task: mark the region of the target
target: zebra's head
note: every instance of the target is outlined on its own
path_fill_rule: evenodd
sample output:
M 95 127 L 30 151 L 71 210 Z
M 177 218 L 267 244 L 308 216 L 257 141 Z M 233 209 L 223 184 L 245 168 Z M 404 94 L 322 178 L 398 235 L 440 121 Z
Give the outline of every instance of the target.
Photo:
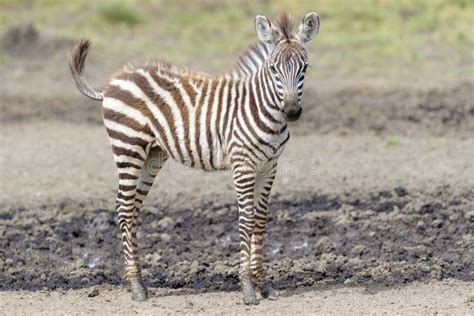
M 296 34 L 292 34 L 293 25 L 287 13 L 283 13 L 279 15 L 274 26 L 270 23 L 269 19 L 263 16 L 257 16 L 255 21 L 256 31 L 259 39 L 270 47 L 270 53 L 264 65 L 267 69 L 273 79 L 275 89 L 279 99 L 279 107 L 284 113 L 288 121 L 294 121 L 298 119 L 302 113 L 301 100 L 304 79 L 306 70 L 308 65 L 307 56 L 305 45 L 317 35 L 319 30 L 319 18 L 317 14 L 313 12 L 306 15 L 300 25 Z

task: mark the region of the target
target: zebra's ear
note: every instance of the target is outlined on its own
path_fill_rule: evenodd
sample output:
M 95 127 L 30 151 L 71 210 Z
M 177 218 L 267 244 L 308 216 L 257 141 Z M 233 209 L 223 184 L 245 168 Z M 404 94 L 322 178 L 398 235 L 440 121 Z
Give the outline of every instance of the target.
M 296 36 L 302 43 L 306 43 L 313 39 L 318 33 L 319 31 L 319 26 L 320 24 L 318 15 L 314 12 L 312 12 L 306 15 L 298 29 L 298 32 Z
M 257 35 L 259 39 L 260 40 L 268 44 L 272 44 L 276 42 L 276 39 L 277 35 L 268 18 L 258 15 L 255 20 L 255 27 Z

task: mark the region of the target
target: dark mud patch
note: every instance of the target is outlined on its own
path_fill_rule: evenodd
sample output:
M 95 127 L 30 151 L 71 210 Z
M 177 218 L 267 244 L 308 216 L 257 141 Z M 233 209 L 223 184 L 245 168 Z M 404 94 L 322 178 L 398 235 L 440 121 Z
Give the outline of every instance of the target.
M 453 278 L 472 281 L 474 277 L 473 267 L 474 191 L 456 192 L 447 187 L 431 192 L 408 192 L 403 187 L 362 195 L 351 193 L 335 196 L 308 192 L 293 196 L 275 196 L 272 203 L 265 251 L 267 275 L 280 290 L 317 286 L 323 284 L 370 285 L 391 285 L 423 280 Z M 119 231 L 113 210 L 93 209 L 92 204 L 65 201 L 59 204 L 30 209 L 3 206 L 0 214 L 0 290 L 72 289 L 91 286 L 97 284 L 122 284 L 123 266 Z M 189 209 L 173 209 L 169 206 L 152 205 L 141 213 L 140 240 L 142 264 L 146 283 L 153 287 L 188 288 L 199 290 L 233 290 L 238 288 L 238 253 L 237 210 L 235 204 L 210 201 Z

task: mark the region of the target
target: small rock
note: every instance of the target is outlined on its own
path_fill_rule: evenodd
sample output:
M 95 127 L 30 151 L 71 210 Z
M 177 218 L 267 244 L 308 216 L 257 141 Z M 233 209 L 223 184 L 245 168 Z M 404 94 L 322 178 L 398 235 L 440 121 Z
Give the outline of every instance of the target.
M 433 219 L 431 226 L 434 228 L 440 228 L 442 226 L 443 222 L 441 219 L 435 219 L 434 221 Z
M 455 222 L 459 219 L 461 215 L 458 213 L 452 213 L 454 214 L 450 214 L 449 217 L 449 221 L 454 222 Z
M 345 286 L 346 285 L 351 285 L 355 283 L 355 280 L 351 278 L 347 279 L 344 281 Z
M 472 210 L 466 213 L 465 214 L 466 219 L 467 219 L 472 222 L 474 222 L 474 210 Z
M 152 264 L 157 264 L 161 260 L 162 256 L 157 253 L 154 253 L 150 254 L 146 254 L 144 258 L 145 258 L 145 260 Z
M 157 222 L 157 226 L 162 229 L 171 228 L 173 228 L 175 224 L 175 221 L 170 217 L 166 216 Z
M 189 269 L 190 274 L 196 274 L 201 271 L 204 270 L 200 266 L 198 261 L 193 261 L 190 266 Z
M 92 291 L 88 293 L 88 297 L 95 297 L 99 295 L 100 294 L 98 289 L 93 289 Z
M 351 256 L 362 256 L 366 251 L 366 247 L 363 245 L 356 245 L 350 252 Z
M 325 236 L 324 236 L 320 238 L 316 244 L 316 249 L 320 251 L 322 253 L 328 253 L 332 252 L 335 248 L 335 246 L 333 242 L 331 241 L 329 237 Z
M 425 223 L 421 220 L 417 222 L 416 227 L 420 229 L 424 229 L 425 227 Z
M 399 187 L 394 188 L 395 193 L 400 197 L 403 197 L 407 195 L 408 193 L 406 189 L 404 187 L 398 186 Z
M 161 235 L 160 233 L 160 239 L 165 242 L 169 241 L 170 239 L 171 241 L 171 237 L 170 235 L 166 233 L 162 233 Z
M 9 258 L 5 260 L 5 264 L 8 265 L 12 265 L 13 263 L 13 259 Z
M 81 283 L 85 284 L 89 283 L 89 279 L 87 277 L 83 277 L 81 280 Z
M 47 278 L 45 273 L 43 273 L 40 275 L 40 279 L 43 281 L 45 281 Z

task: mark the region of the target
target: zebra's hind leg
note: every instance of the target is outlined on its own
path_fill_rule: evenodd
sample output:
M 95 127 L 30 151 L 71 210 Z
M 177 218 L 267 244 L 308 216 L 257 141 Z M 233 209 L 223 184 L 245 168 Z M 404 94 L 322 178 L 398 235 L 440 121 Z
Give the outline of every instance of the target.
M 139 301 L 147 299 L 147 290 L 143 283 L 140 269 L 137 245 L 137 219 L 139 210 L 142 202 L 151 187 L 154 177 L 159 170 L 166 159 L 163 159 L 160 166 L 159 160 L 154 160 L 159 152 L 155 149 L 151 149 L 139 145 L 125 144 L 121 143 L 122 146 L 114 145 L 112 147 L 119 174 L 119 187 L 116 201 L 116 205 L 118 216 L 118 223 L 120 227 L 122 235 L 122 241 L 126 266 L 126 270 L 125 277 L 129 283 L 133 299 Z M 155 167 L 150 168 L 150 162 L 156 161 Z
M 157 174 L 161 169 L 168 158 L 168 154 L 164 151 L 158 146 L 156 146 L 151 148 L 147 158 L 142 169 L 140 173 L 135 201 L 136 211 L 137 216 L 142 204 L 153 184 L 155 178 Z
M 265 280 L 263 276 L 263 236 L 265 232 L 268 212 L 268 207 L 270 192 L 275 178 L 277 165 L 275 164 L 258 175 L 255 187 L 255 224 L 254 231 L 251 238 L 251 267 L 253 280 L 259 289 L 263 298 L 273 299 L 276 298 L 276 293 L 273 289 L 271 283 Z
M 148 193 L 152 187 L 155 178 L 157 174 L 161 169 L 168 158 L 167 153 L 157 146 L 151 148 L 140 172 L 137 187 L 135 199 L 135 204 L 134 219 L 135 225 L 132 226 L 132 236 L 135 243 L 134 248 L 137 249 L 137 219 L 143 203 Z M 142 280 L 141 273 L 138 278 L 132 278 L 128 280 L 130 283 L 130 289 L 132 293 L 132 298 L 137 301 L 141 301 L 147 298 L 147 290 Z M 135 262 L 138 268 L 140 268 L 139 263 L 139 259 L 136 251 L 135 250 L 136 257 Z

